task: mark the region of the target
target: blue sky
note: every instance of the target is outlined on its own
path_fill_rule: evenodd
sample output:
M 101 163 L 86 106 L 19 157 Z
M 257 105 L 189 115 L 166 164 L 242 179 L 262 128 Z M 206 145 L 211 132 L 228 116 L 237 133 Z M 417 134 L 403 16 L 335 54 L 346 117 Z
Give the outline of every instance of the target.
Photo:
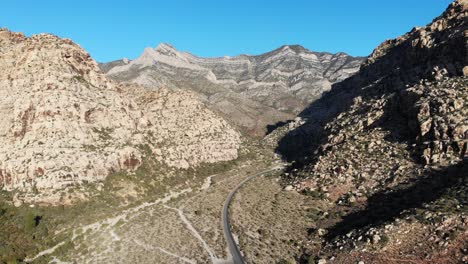
M 447 0 L 398 0 L 388 1 L 366 0 L 290 0 L 286 1 L 268 0 L 138 0 L 127 1 L 115 0 L 39 0 L 8 0 L 2 2 L 0 10 L 0 27 L 6 27 L 11 30 L 23 32 L 28 35 L 45 32 L 51 33 L 72 39 L 86 49 L 97 61 L 104 62 L 126 57 L 135 59 L 148 45 L 153 47 L 162 42 L 170 43 L 180 50 L 189 51 L 197 55 L 212 57 L 217 56 L 245 54 L 258 54 L 269 51 L 285 44 L 298 44 L 315 51 L 346 52 L 352 55 L 363 56 L 370 54 L 375 47 L 384 40 L 396 37 L 410 30 L 413 26 L 426 24 L 442 13 L 451 1 Z

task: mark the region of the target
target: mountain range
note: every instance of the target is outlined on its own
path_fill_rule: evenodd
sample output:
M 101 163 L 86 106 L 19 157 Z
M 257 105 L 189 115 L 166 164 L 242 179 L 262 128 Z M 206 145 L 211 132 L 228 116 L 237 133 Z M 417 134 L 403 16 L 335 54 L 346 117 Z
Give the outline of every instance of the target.
M 383 41 L 368 57 L 353 57 L 343 53 L 312 52 L 298 45 L 287 45 L 262 55 L 213 58 L 201 58 L 166 44 L 146 49 L 139 58 L 98 64 L 85 50 L 71 40 L 48 34 L 28 36 L 0 28 L 0 232 L 0 263 L 282 263 L 468 263 L 468 0 L 454 0 L 443 13 L 424 26 L 414 28 L 397 38 Z
M 168 44 L 161 44 L 156 48 L 146 48 L 140 57 L 134 60 L 124 59 L 108 63 L 100 64 L 101 69 L 111 78 L 117 81 L 140 84 L 150 89 L 158 89 L 163 86 L 172 89 L 181 89 L 196 92 L 200 98 L 207 106 L 244 131 L 252 135 L 261 136 L 277 124 L 293 118 L 305 108 L 308 104 L 321 97 L 323 93 L 329 91 L 333 83 L 341 81 L 357 72 L 364 58 L 350 56 L 344 53 L 333 54 L 324 52 L 312 52 L 299 45 L 285 45 L 273 51 L 257 56 L 242 55 L 234 57 L 206 58 L 198 57 L 187 52 L 181 52 Z

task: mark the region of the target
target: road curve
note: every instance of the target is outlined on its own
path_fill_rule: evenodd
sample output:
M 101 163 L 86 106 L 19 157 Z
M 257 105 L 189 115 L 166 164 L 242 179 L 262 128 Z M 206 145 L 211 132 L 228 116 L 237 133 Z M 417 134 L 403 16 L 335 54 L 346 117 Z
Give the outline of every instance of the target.
M 231 254 L 233 263 L 236 264 L 244 264 L 244 261 L 240 251 L 236 243 L 232 234 L 231 229 L 229 218 L 229 207 L 232 200 L 235 194 L 244 184 L 253 179 L 259 176 L 269 172 L 283 168 L 283 166 L 276 166 L 278 167 L 271 168 L 257 173 L 246 178 L 231 191 L 225 201 L 222 211 L 222 221 L 224 236 L 226 240 L 230 254 Z

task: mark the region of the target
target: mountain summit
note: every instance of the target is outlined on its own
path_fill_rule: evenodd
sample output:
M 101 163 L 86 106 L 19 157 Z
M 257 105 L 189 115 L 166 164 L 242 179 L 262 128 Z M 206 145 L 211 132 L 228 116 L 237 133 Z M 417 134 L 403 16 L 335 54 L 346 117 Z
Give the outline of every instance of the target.
M 1 28 L 0 33 L 0 92 L 1 98 L 0 115 L 0 188 L 7 190 L 37 190 L 46 195 L 54 195 L 60 200 L 62 190 L 70 187 L 103 180 L 110 174 L 122 171 L 134 171 L 144 164 L 146 159 L 154 159 L 170 167 L 187 169 L 201 164 L 236 159 L 241 136 L 223 120 L 204 107 L 194 94 L 187 91 L 171 91 L 164 89 L 149 91 L 136 85 L 122 86 L 110 80 L 100 71 L 96 62 L 80 47 L 71 41 L 48 34 L 35 35 L 29 38 L 20 33 L 15 33 Z M 161 54 L 149 48 L 139 60 L 143 63 L 151 61 L 153 54 Z
M 275 50 L 258 56 L 242 55 L 233 57 L 203 58 L 188 53 L 179 51 L 169 44 L 161 44 L 156 48 L 146 48 L 140 57 L 127 63 L 122 60 L 101 64 L 101 68 L 110 78 L 120 81 L 137 83 L 152 89 L 158 89 L 164 86 L 173 89 L 182 89 L 194 91 L 204 100 L 211 109 L 219 113 L 234 124 L 255 135 L 261 135 L 265 133 L 266 127 L 291 118 L 324 93 L 329 90 L 332 84 L 345 79 L 356 72 L 364 58 L 356 58 L 343 53 L 334 54 L 321 52 L 312 52 L 299 45 L 285 45 Z

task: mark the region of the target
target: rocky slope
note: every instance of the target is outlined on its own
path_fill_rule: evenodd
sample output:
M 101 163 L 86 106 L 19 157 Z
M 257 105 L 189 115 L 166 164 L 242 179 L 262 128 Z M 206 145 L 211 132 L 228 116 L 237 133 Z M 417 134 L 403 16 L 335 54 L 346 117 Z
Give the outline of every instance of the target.
M 162 44 L 155 48 L 147 48 L 140 57 L 132 61 L 126 59 L 99 65 L 110 77 L 117 80 L 141 84 L 149 88 L 156 89 L 163 86 L 173 89 L 182 89 L 195 91 L 214 110 L 221 113 L 226 119 L 255 135 L 261 135 L 265 133 L 268 125 L 273 125 L 280 121 L 285 121 L 302 111 L 305 107 L 331 88 L 332 84 L 350 76 L 358 70 L 363 58 L 355 58 L 343 53 L 336 54 L 312 52 L 300 46 L 284 46 L 271 52 L 257 56 L 242 55 L 235 57 L 209 58 L 201 58 L 186 52 L 181 52 L 167 44 Z
M 120 171 L 134 171 L 148 158 L 155 158 L 163 164 L 177 168 L 187 168 L 207 163 L 236 159 L 241 136 L 226 122 L 207 109 L 192 93 L 185 91 L 174 92 L 164 89 L 149 91 L 135 85 L 129 86 L 118 85 L 101 73 L 96 62 L 81 48 L 69 40 L 46 34 L 29 37 L 3 29 L 0 32 L 0 145 L 0 188 L 6 190 L 58 190 L 68 186 L 103 180 L 109 174 Z
M 270 141 L 281 137 L 277 150 L 294 163 L 286 175 L 289 183 L 305 194 L 330 201 L 328 205 L 322 208 L 319 219 L 311 229 L 308 246 L 304 248 L 305 255 L 324 263 L 328 260 L 344 263 L 363 260 L 367 263 L 399 263 L 403 262 L 432 263 L 459 263 L 468 261 L 466 249 L 468 216 L 465 193 L 468 189 L 467 175 L 468 141 L 468 96 L 467 61 L 468 39 L 467 23 L 468 1 L 460 0 L 452 3 L 443 14 L 424 27 L 416 28 L 399 38 L 383 42 L 364 63 L 359 73 L 344 81 L 334 85 L 331 91 L 302 112 L 297 120 L 277 130 L 268 137 Z

